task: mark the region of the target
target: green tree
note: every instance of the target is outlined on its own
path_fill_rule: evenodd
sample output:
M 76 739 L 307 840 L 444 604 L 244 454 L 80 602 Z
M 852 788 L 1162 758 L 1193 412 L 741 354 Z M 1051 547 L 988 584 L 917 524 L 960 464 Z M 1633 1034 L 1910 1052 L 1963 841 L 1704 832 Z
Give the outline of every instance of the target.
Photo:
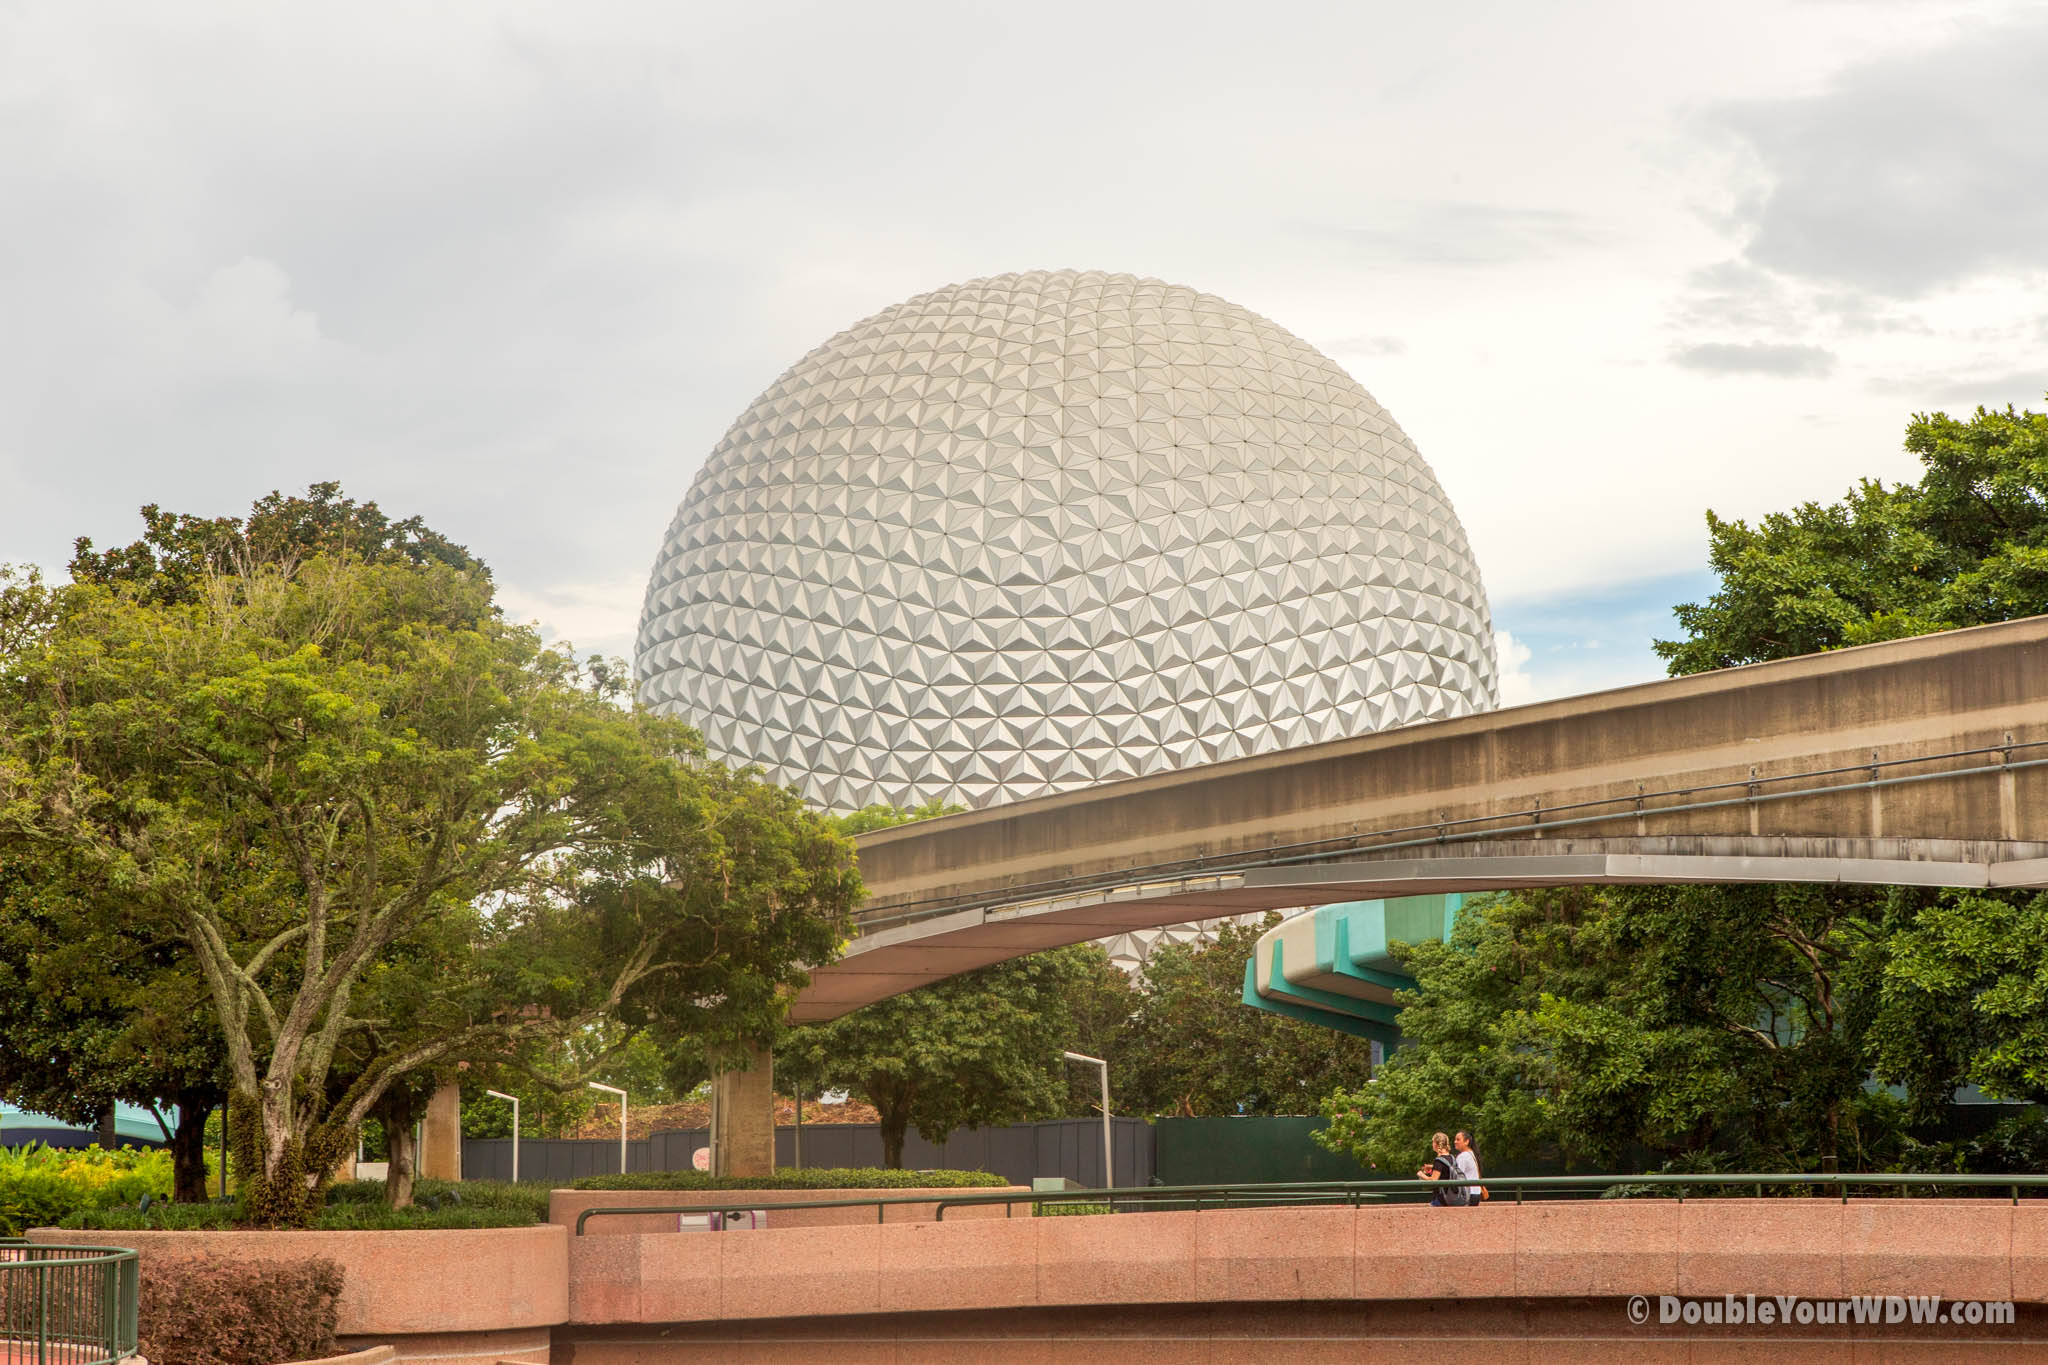
M 1866 1166 L 1871 1145 L 1885 1136 L 1864 1133 L 1858 1104 L 1869 1069 L 1864 1055 L 1877 937 L 1889 897 L 1883 890 L 1802 885 L 1733 887 L 1615 888 L 1608 892 L 1632 966 L 1633 1016 L 1654 1029 L 1711 1033 L 1722 1045 L 1714 1050 L 1737 1102 L 1721 1104 L 1721 1141 L 1739 1146 L 1745 1160 L 1778 1169 L 1834 1169 L 1845 1159 L 1854 1167 Z M 1728 1082 L 1693 1076 L 1704 1093 Z
M 289 568 L 319 555 L 422 568 L 435 563 L 470 575 L 489 578 L 487 566 L 416 516 L 393 521 L 373 502 L 359 503 L 343 494 L 338 482 L 312 484 L 304 496 L 270 493 L 256 500 L 247 518 L 198 516 L 164 511 L 154 503 L 141 508 L 145 535 L 127 545 L 96 552 L 89 537 L 77 537 L 69 570 L 74 583 L 129 586 L 142 600 L 155 603 L 194 602 L 209 581 L 233 577 L 259 564 Z
M 1924 473 L 1918 482 L 1892 485 L 1863 480 L 1839 504 L 1810 504 L 1764 517 L 1755 527 L 1709 514 L 1710 562 L 1721 582 L 1709 601 L 1675 608 L 1685 637 L 1655 644 L 1673 674 L 1685 674 L 2048 612 L 2048 413 L 1979 410 L 1969 419 L 1917 414 L 1907 428 L 1905 447 L 1920 457 Z
M 222 1043 L 196 978 L 181 967 L 181 943 L 175 931 L 125 914 L 118 897 L 102 894 L 82 901 L 57 893 L 54 886 L 35 877 L 0 844 L 0 1039 L 0 1096 L 23 1107 L 78 1124 L 110 1124 L 117 1101 L 147 1107 L 170 1127 L 176 1198 L 203 1198 L 205 1115 L 225 1099 Z M 59 615 L 58 596 L 44 585 L 37 571 L 0 568 L 0 659 L 40 641 Z M 83 865 L 73 865 L 74 875 L 90 875 Z
M 2008 896 L 1952 890 L 1897 928 L 1887 941 L 1869 1050 L 1881 1078 L 1905 1086 L 1916 1117 L 1934 1118 L 1960 1084 L 1975 1084 L 1995 1099 L 2048 1104 L 2048 928 L 2048 893 Z
M 1403 1044 L 1381 1069 L 1375 1084 L 1331 1097 L 1326 1144 L 1384 1170 L 1413 1169 L 1429 1132 L 1461 1126 L 1479 1131 L 1495 1160 L 1556 1160 L 1611 1170 L 1641 1164 L 1691 1170 L 1733 1159 L 1753 1169 L 1870 1168 L 1897 1144 L 1896 1114 L 1865 1095 L 1864 1043 L 1875 998 L 1875 943 L 1889 900 L 1881 891 L 1847 897 L 1826 887 L 1762 886 L 1572 889 L 1499 895 L 1469 905 L 1450 943 L 1401 946 L 1399 953 L 1419 987 L 1404 998 Z
M 1575 890 L 1470 898 L 1448 943 L 1393 944 L 1397 958 L 1418 988 L 1401 994 L 1403 1043 L 1385 1059 L 1371 1085 L 1356 1084 L 1327 1094 L 1321 1110 L 1330 1121 L 1317 1140 L 1378 1170 L 1404 1175 L 1422 1163 L 1430 1133 L 1465 1128 L 1479 1134 L 1489 1161 L 1540 1157 L 1574 1159 L 1623 1149 L 1636 1135 L 1628 1114 L 1560 1122 L 1553 1066 L 1533 1028 L 1532 1017 L 1548 998 L 1605 1002 L 1628 969 L 1608 905 L 1588 892 Z M 1633 1080 L 1607 1077 L 1601 1083 L 1609 1091 L 1629 1087 Z
M 111 898 L 79 899 L 55 893 L 0 857 L 0 1039 L 0 1095 L 17 1106 L 89 1126 L 110 1118 L 118 1101 L 149 1108 L 169 1131 L 175 1198 L 196 1201 L 206 1197 L 204 1127 L 208 1113 L 225 1100 L 223 1045 L 197 977 L 182 966 L 182 943 L 163 924 L 119 914 Z
M 826 961 L 858 887 L 843 841 L 778 789 L 707 763 L 686 729 L 619 709 L 610 696 L 581 684 L 575 662 L 497 617 L 487 576 L 440 561 L 321 555 L 204 574 L 185 592 L 157 591 L 158 580 L 72 587 L 58 619 L 0 672 L 0 841 L 38 874 L 90 870 L 65 886 L 83 897 L 107 889 L 142 914 L 178 926 L 219 1019 L 236 1103 L 249 1209 L 262 1221 L 302 1223 L 357 1124 L 407 1079 L 466 1058 L 507 1059 L 626 1001 L 715 1033 L 771 1029 L 803 960 Z
M 792 1072 L 814 1085 L 845 1089 L 877 1108 L 886 1165 L 900 1168 L 904 1140 L 910 1126 L 935 1142 L 960 1126 L 984 1126 L 1055 1116 L 1068 1093 L 1061 1052 L 1074 1044 L 1069 1000 L 1090 974 L 1094 963 L 1085 944 L 1017 958 L 862 1007 L 833 1023 L 792 1030 L 777 1047 Z
M 966 807 L 947 804 L 938 798 L 934 798 L 915 808 L 900 808 L 884 803 L 874 803 L 852 812 L 834 817 L 836 826 L 841 833 L 849 837 L 906 823 L 924 820 L 965 811 Z
M 1147 958 L 1137 978 L 1137 1006 L 1118 1049 L 1118 1070 L 1126 1077 L 1124 1105 L 1149 1113 L 1188 1116 L 1312 1114 L 1333 1089 L 1364 1084 L 1372 1073 L 1370 1044 L 1341 1032 L 1247 1008 L 1241 1003 L 1245 965 L 1261 932 L 1279 919 L 1271 914 L 1259 926 L 1226 925 L 1208 942 L 1157 945 Z
M 1069 1040 L 1062 1047 L 1109 1062 L 1112 1113 L 1149 1113 L 1142 1092 L 1135 1089 L 1132 1026 L 1142 1004 L 1142 994 L 1130 974 L 1114 964 L 1100 944 L 1086 944 L 1072 949 L 1083 962 L 1066 1002 L 1070 1025 Z M 1102 1082 L 1093 1068 L 1071 1064 L 1065 1069 L 1066 1091 L 1060 1111 L 1064 1116 L 1081 1117 L 1100 1115 Z

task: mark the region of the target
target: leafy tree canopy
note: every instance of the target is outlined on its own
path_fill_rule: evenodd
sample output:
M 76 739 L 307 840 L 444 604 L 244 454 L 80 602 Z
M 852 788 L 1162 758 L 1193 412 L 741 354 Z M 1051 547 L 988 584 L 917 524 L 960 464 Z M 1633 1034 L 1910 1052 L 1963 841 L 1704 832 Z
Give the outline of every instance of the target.
M 1877 925 L 1898 910 L 1884 892 L 1845 895 L 1833 887 L 1573 888 L 1499 895 L 1470 903 L 1449 943 L 1402 945 L 1398 953 L 1419 985 L 1404 1001 L 1404 1045 L 1383 1065 L 1374 1084 L 1330 1097 L 1325 1143 L 1382 1170 L 1413 1170 L 1430 1131 L 1468 1128 L 1480 1133 L 1492 1160 L 1548 1160 L 1609 1170 L 1635 1168 L 1697 1169 L 1732 1162 L 1742 1169 L 1814 1169 L 1838 1160 L 1859 1169 L 1882 1163 L 1897 1146 L 1900 1116 L 1884 1097 L 1866 1095 L 1865 1042 L 1878 988 L 1871 950 Z
M 850 813 L 834 817 L 837 828 L 843 834 L 851 836 L 964 811 L 966 807 L 948 804 L 937 797 L 919 806 L 906 809 L 883 803 L 872 804 Z
M 1865 479 L 1834 505 L 1808 504 L 1763 518 L 1755 527 L 1709 514 L 1710 564 L 1722 581 L 1709 601 L 1675 608 L 1684 638 L 1655 644 L 1673 674 L 1685 674 L 2048 612 L 2048 413 L 1978 410 L 1974 416 L 1916 415 L 1907 428 L 1905 448 L 1921 457 L 1924 473 L 1918 482 L 1889 486 Z
M 1106 957 L 1097 945 L 1076 945 L 997 964 L 863 1007 L 832 1023 L 791 1030 L 777 1048 L 783 1072 L 812 1085 L 846 1089 L 877 1108 L 887 1166 L 901 1167 L 903 1142 L 910 1125 L 931 1140 L 941 1140 L 956 1127 L 1000 1124 L 1054 1116 L 1061 1111 L 1068 1090 L 1061 1053 L 1075 1042 L 1070 1002 Z
M 80 898 L 62 892 L 72 877 L 42 881 L 0 852 L 0 1039 L 0 1096 L 21 1107 L 81 1125 L 100 1122 L 122 1101 L 151 1109 L 172 1128 L 174 1194 L 183 1201 L 204 1198 L 205 1171 L 203 1136 L 206 1113 L 225 1099 L 224 1048 L 202 984 L 185 964 L 182 942 L 172 926 L 125 914 L 114 896 Z
M 1244 968 L 1260 933 L 1279 919 L 1273 914 L 1257 925 L 1226 925 L 1208 942 L 1158 944 L 1147 957 L 1136 982 L 1135 1008 L 1116 1045 L 1112 1075 L 1123 1075 L 1124 1107 L 1147 1113 L 1182 1116 L 1297 1115 L 1313 1113 L 1332 1089 L 1364 1084 L 1371 1074 L 1370 1044 L 1337 1031 L 1246 1007 L 1242 1002 Z
M 1995 1094 L 2038 1098 L 2037 1002 L 2026 973 L 2038 964 L 2039 914 L 2022 897 L 1953 896 L 1931 909 L 1925 893 L 1825 887 L 1699 887 L 1515 894 L 1477 904 L 1450 945 L 1414 945 L 1406 957 L 1420 987 L 1402 1019 L 1406 1042 L 1374 1083 L 1331 1099 L 1329 1142 L 1385 1169 L 1411 1170 L 1429 1131 L 1476 1126 L 1497 1159 L 1550 1158 L 1600 1166 L 1880 1167 L 1918 1151 L 1907 1124 L 1941 1118 L 1957 1085 L 1974 1080 Z M 1676 611 L 1685 637 L 1657 645 L 1676 675 L 2048 611 L 2048 414 L 1978 411 L 1971 419 L 1916 415 L 1905 440 L 1924 466 L 1916 484 L 1861 483 L 1836 505 L 1809 504 L 1751 525 L 1709 516 L 1717 593 Z M 1873 1072 L 1905 1088 L 1904 1103 L 1868 1085 Z
M 78 583 L 0 661 L 0 861 L 20 881 L 147 925 L 157 940 L 175 940 L 219 1019 L 253 1210 L 277 1223 L 303 1222 L 357 1123 L 432 1070 L 470 1061 L 512 1064 L 538 1043 L 611 1011 L 723 1039 L 771 1030 L 805 963 L 829 960 L 859 888 L 846 842 L 786 791 L 707 762 L 689 730 L 619 708 L 606 689 L 585 686 L 574 662 L 498 616 L 486 575 L 404 547 L 425 538 L 408 530 L 395 552 L 264 557 L 223 572 L 201 553 L 179 572 Z
M 1871 1056 L 1882 1078 L 1905 1086 L 1917 1116 L 1933 1118 L 1960 1083 L 1974 1083 L 1995 1099 L 2048 1105 L 2048 943 L 2048 893 L 2002 895 L 1950 890 L 1934 905 L 1899 923 L 1887 942 L 1870 1045 Z
M 225 579 L 262 564 L 290 568 L 317 555 L 354 558 L 363 562 L 405 564 L 419 569 L 434 564 L 488 579 L 489 569 L 466 549 L 431 528 L 417 515 L 393 522 L 374 501 L 361 503 L 344 496 L 337 482 L 313 483 L 303 497 L 272 492 L 255 501 L 248 516 L 208 518 L 164 511 L 154 503 L 141 508 L 145 535 L 127 545 L 96 552 L 89 537 L 76 538 L 70 569 L 73 582 L 107 585 L 126 584 L 146 602 L 194 602 L 209 579 Z

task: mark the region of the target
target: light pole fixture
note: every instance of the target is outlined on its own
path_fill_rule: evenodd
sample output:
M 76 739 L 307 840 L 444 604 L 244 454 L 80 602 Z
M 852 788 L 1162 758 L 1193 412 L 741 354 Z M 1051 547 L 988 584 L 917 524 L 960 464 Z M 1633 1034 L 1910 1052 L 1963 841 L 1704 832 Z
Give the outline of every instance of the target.
M 620 1107 L 620 1144 L 619 1173 L 624 1174 L 627 1168 L 627 1092 L 620 1088 L 593 1081 L 587 1083 L 590 1088 L 615 1094 L 619 1097 Z
M 1100 1077 L 1104 1162 L 1104 1189 L 1114 1188 L 1112 1135 L 1107 1064 L 1106 1060 L 1070 1051 L 1062 1051 L 1064 1060 L 1092 1065 L 1098 1068 Z
M 511 1166 L 511 1178 L 514 1183 L 518 1183 L 519 1175 L 520 1109 L 520 1100 L 515 1096 L 494 1090 L 486 1090 L 486 1095 L 509 1102 L 513 1107 Z

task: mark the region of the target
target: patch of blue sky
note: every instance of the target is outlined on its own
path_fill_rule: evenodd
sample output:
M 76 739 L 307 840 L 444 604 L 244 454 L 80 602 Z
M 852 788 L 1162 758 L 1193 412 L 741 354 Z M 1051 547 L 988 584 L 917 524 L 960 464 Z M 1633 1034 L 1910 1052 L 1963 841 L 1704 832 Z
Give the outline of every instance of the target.
M 1675 638 L 1679 632 L 1672 610 L 1677 604 L 1703 601 L 1715 591 L 1717 577 L 1703 570 L 1522 598 L 1508 596 L 1494 600 L 1493 613 L 1500 652 L 1502 704 L 1508 706 L 1641 683 L 1667 676 L 1665 664 L 1653 651 L 1653 640 Z

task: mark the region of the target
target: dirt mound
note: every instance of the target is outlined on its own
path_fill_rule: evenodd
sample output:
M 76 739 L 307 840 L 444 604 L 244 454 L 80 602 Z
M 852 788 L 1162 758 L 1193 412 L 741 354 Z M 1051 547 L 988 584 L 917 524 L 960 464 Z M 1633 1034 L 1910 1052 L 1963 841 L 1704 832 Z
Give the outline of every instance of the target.
M 707 1101 L 656 1105 L 628 1105 L 629 1139 L 640 1140 L 658 1131 L 708 1128 L 710 1107 Z M 873 1107 L 855 1100 L 829 1104 L 806 1099 L 803 1115 L 804 1124 L 875 1124 L 879 1119 Z M 575 1138 L 616 1140 L 619 1131 L 616 1105 L 599 1104 L 588 1119 L 567 1135 Z M 795 1121 L 794 1100 L 778 1096 L 776 1102 L 776 1125 L 792 1127 Z

